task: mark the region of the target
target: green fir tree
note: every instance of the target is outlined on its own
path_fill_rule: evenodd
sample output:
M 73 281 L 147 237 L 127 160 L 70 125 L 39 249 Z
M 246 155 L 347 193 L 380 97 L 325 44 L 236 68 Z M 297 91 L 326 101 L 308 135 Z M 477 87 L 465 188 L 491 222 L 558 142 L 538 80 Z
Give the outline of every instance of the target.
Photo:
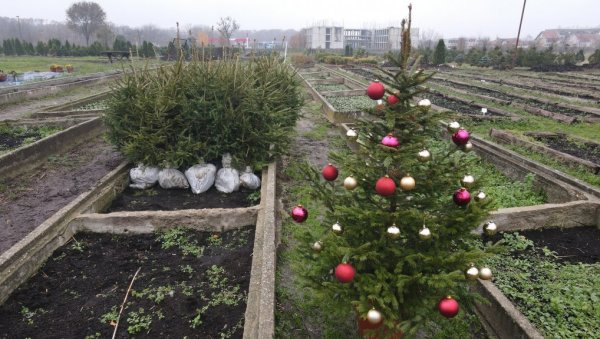
M 378 311 L 383 319 L 378 328 L 365 333 L 380 338 L 393 336 L 400 332 L 406 337 L 411 337 L 428 322 L 461 321 L 442 317 L 436 305 L 449 295 L 463 308 L 472 306 L 479 298 L 467 288 L 473 282 L 464 276 L 471 263 L 477 264 L 496 247 L 481 248 L 477 235 L 471 233 L 485 220 L 490 200 L 485 198 L 471 201 L 461 206 L 453 201 L 453 194 L 462 189 L 461 180 L 469 173 L 469 166 L 480 160 L 472 153 L 468 153 L 470 145 L 456 146 L 440 125 L 443 115 L 431 109 L 427 101 L 421 101 L 415 106 L 416 98 L 427 89 L 423 86 L 433 74 L 417 69 L 417 63 L 410 58 L 411 45 L 410 36 L 411 18 L 409 5 L 409 18 L 402 23 L 402 44 L 400 53 L 396 55 L 388 54 L 388 60 L 400 69 L 396 74 L 380 68 L 388 97 L 394 95 L 399 102 L 371 112 L 372 116 L 356 122 L 359 151 L 351 153 L 334 153 L 330 155 L 331 162 L 341 173 L 336 181 L 323 180 L 321 170 L 306 166 L 305 175 L 314 182 L 313 197 L 328 209 L 325 215 L 310 218 L 322 218 L 319 238 L 313 238 L 307 230 L 303 240 L 314 246 L 307 246 L 305 255 L 313 259 L 313 263 L 302 270 L 318 298 L 322 299 L 323 313 L 332 314 L 342 311 L 328 307 L 332 300 L 345 301 L 362 320 L 366 319 L 370 310 Z M 336 275 L 336 268 L 344 262 L 355 268 L 355 275 L 351 282 L 343 283 Z M 376 189 L 376 183 L 383 178 L 392 179 L 397 187 L 390 196 L 382 196 Z M 381 140 L 387 136 L 399 140 L 399 147 L 384 146 Z M 483 181 L 478 178 L 469 190 L 472 196 L 479 190 Z M 354 179 L 358 187 L 349 190 Z

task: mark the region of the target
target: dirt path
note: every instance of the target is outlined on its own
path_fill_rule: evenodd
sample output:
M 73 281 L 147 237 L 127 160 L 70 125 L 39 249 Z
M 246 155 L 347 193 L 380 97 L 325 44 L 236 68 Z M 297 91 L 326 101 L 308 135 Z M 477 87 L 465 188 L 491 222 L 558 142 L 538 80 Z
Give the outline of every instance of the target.
M 116 167 L 123 160 L 122 156 L 99 136 L 65 153 L 49 157 L 47 162 L 36 170 L 25 173 L 9 180 L 4 179 L 0 180 L 0 253 L 4 252 L 24 237 L 48 218 L 71 201 L 80 194 L 86 191 L 101 178 Z
M 94 85 L 82 86 L 42 98 L 37 98 L 0 106 L 0 121 L 5 120 L 12 120 L 26 117 L 31 113 L 41 110 L 48 107 L 65 104 L 98 93 L 109 90 L 109 84 L 101 84 L 99 85 Z

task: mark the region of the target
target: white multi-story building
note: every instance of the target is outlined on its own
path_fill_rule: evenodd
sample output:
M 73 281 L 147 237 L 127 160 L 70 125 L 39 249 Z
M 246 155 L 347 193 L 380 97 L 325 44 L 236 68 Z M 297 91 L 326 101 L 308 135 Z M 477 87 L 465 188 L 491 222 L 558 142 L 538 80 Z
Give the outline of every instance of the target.
M 355 49 L 362 48 L 368 50 L 376 50 L 380 51 L 391 50 L 399 50 L 401 46 L 401 27 L 392 27 L 372 29 L 365 29 L 345 28 L 338 26 L 314 26 L 304 29 L 306 40 L 306 48 L 313 49 L 342 49 L 349 46 Z M 411 31 L 412 46 L 418 46 L 418 28 L 413 28 Z

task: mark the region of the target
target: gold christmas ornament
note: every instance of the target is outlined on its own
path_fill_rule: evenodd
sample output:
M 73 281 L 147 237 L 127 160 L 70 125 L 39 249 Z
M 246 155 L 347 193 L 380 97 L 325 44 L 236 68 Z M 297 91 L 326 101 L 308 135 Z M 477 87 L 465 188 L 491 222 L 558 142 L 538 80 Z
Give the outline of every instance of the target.
M 424 149 L 418 153 L 417 157 L 419 161 L 424 162 L 429 161 L 431 158 L 431 154 L 428 150 Z
M 319 252 L 322 250 L 322 245 L 321 241 L 315 241 L 317 242 L 313 243 L 312 248 L 314 251 Z
M 473 144 L 471 142 L 467 142 L 467 143 L 461 146 L 461 149 L 466 153 L 467 153 L 473 150 Z
M 393 225 L 387 228 L 387 236 L 392 239 L 396 239 L 400 237 L 400 230 L 394 223 Z
M 492 221 L 490 221 L 485 223 L 483 228 L 485 233 L 489 236 L 491 236 L 497 233 L 497 225 Z
M 405 191 L 413 190 L 416 186 L 416 183 L 414 178 L 409 175 L 411 174 L 407 174 L 406 176 L 401 179 L 400 184 L 401 189 Z
M 466 270 L 465 274 L 466 278 L 470 280 L 474 280 L 478 278 L 479 276 L 479 271 L 472 263 L 470 267 L 470 268 Z
M 343 233 L 343 229 L 341 225 L 337 222 L 336 223 L 332 225 L 332 230 L 335 234 L 339 235 Z
M 357 140 L 358 136 L 358 135 L 357 131 L 353 129 L 349 129 L 346 134 L 346 135 L 349 139 L 354 141 Z
M 483 201 L 485 200 L 487 196 L 486 195 L 483 191 L 478 191 L 480 192 L 477 192 L 474 198 L 475 201 L 480 202 L 478 201 Z
M 421 240 L 427 240 L 431 239 L 432 235 L 430 230 L 426 226 L 422 226 L 424 227 L 419 231 L 419 236 Z
M 343 184 L 344 188 L 348 190 L 352 190 L 356 188 L 358 184 L 356 179 L 354 177 L 350 176 L 346 178 L 345 177 Z
M 367 314 L 367 318 L 368 322 L 374 325 L 379 324 L 382 320 L 382 314 L 374 308 L 370 310 L 369 310 Z
M 470 188 L 475 184 L 475 179 L 472 175 L 468 174 L 461 179 L 461 183 L 463 187 Z
M 482 267 L 479 271 L 479 278 L 483 280 L 491 280 L 493 275 L 492 274 L 492 270 L 487 267 Z
M 447 128 L 448 132 L 454 133 L 458 131 L 460 128 L 461 127 L 459 123 L 455 121 L 448 123 Z

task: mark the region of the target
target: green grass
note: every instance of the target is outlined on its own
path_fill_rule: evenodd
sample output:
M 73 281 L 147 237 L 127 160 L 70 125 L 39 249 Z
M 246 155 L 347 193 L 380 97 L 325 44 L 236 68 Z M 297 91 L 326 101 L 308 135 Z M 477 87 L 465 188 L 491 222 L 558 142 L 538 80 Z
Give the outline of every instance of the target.
M 545 248 L 536 248 L 532 242 L 518 234 L 503 234 L 509 251 L 503 254 L 492 257 L 488 262 L 494 272 L 494 284 L 510 299 L 516 304 L 518 309 L 548 338 L 596 338 L 600 332 L 600 324 L 598 320 L 600 316 L 600 263 L 590 264 L 570 264 L 558 263 L 555 259 L 556 254 Z
M 74 57 L 31 56 L 2 56 L 0 59 L 0 69 L 2 69 L 7 73 L 13 71 L 20 73 L 31 71 L 49 71 L 52 64 L 56 64 L 64 66 L 70 63 L 74 68 L 74 73 L 69 74 L 65 71 L 64 76 L 73 75 L 78 75 L 116 70 L 127 69 L 131 63 L 130 61 L 116 61 L 111 64 L 107 58 L 102 56 Z M 133 61 L 136 67 L 143 67 L 147 61 Z M 156 63 L 156 60 L 149 60 L 148 62 L 152 64 Z

